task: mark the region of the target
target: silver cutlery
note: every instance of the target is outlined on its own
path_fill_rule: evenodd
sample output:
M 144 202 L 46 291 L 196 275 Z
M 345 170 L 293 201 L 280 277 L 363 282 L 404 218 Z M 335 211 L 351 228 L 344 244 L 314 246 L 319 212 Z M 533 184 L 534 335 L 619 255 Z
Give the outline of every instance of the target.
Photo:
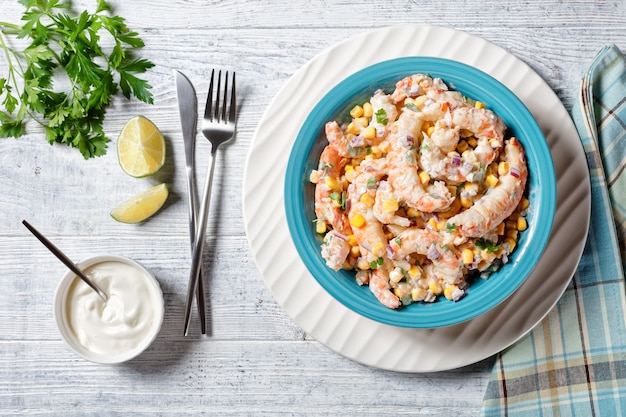
M 215 70 L 212 70 L 208 94 L 202 126 L 202 132 L 211 144 L 211 161 L 206 181 L 200 210 L 199 223 L 197 224 L 192 255 L 192 259 L 185 313 L 184 335 L 187 335 L 189 327 L 194 294 L 200 275 L 210 200 L 212 184 L 217 152 L 220 146 L 232 140 L 234 136 L 236 124 L 236 98 L 235 75 L 233 71 L 229 98 L 229 87 L 228 72 L 224 72 L 223 89 L 222 88 L 222 71 L 218 72 L 215 94 L 215 102 L 213 102 Z
M 98 294 L 105 303 L 107 302 L 108 298 L 102 289 L 95 284 L 95 282 L 85 275 L 64 253 L 27 221 L 23 219 L 22 224 L 36 237 L 63 263 L 73 272 Z
M 191 249 L 193 249 L 196 231 L 197 217 L 196 213 L 198 204 L 197 189 L 195 171 L 195 144 L 197 128 L 197 101 L 196 92 L 192 84 L 186 76 L 179 71 L 175 71 L 175 78 L 176 82 L 179 111 L 183 137 L 186 165 L 188 196 L 189 222 L 189 232 Z M 196 299 L 200 321 L 201 333 L 206 335 L 206 322 L 205 303 L 204 282 L 203 271 L 201 270 L 196 292 Z

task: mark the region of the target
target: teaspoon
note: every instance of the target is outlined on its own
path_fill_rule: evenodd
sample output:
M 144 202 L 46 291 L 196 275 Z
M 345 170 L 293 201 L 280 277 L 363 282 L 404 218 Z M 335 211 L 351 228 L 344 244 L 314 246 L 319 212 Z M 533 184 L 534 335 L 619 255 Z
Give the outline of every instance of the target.
M 89 278 L 59 249 L 36 229 L 25 220 L 21 221 L 27 229 L 34 235 L 60 260 L 73 272 L 80 278 L 90 287 L 103 299 L 106 304 L 107 300 L 107 295 Z

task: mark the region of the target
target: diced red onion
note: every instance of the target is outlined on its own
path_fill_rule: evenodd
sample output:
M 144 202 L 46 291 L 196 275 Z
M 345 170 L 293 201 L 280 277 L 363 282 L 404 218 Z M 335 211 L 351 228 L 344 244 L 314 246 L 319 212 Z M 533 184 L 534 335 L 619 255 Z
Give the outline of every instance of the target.
M 387 254 L 389 258 L 393 258 L 395 252 L 392 246 L 390 245 L 388 245 L 386 249 L 387 250 Z
M 413 147 L 414 145 L 414 137 L 410 135 L 406 135 L 401 138 L 401 142 L 400 142 L 403 147 L 409 149 Z
M 360 136 L 354 136 L 354 137 L 350 139 L 350 145 L 353 147 L 362 147 L 365 145 L 365 141 L 363 137 L 363 136 L 358 135 Z
M 454 154 L 451 161 L 452 165 L 452 166 L 459 167 L 461 164 L 461 159 L 459 155 L 455 154 Z
M 514 166 L 512 166 L 509 171 L 511 175 L 512 176 L 516 178 L 520 178 L 520 171 L 518 167 Z
M 427 258 L 432 261 L 439 259 L 440 255 L 440 253 L 438 249 L 435 244 L 432 244 L 429 249 L 427 254 Z
M 340 239 L 346 242 L 350 239 L 348 237 L 336 231 L 334 231 L 335 238 L 336 237 Z

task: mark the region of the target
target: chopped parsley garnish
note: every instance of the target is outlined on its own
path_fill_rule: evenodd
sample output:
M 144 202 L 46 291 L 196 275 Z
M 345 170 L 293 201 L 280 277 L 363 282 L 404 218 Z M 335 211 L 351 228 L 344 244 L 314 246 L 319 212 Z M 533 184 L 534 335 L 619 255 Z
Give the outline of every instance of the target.
M 475 243 L 478 248 L 482 250 L 486 250 L 488 252 L 486 253 L 491 253 L 495 252 L 499 250 L 499 246 L 487 240 L 483 239 L 477 239 Z
M 388 121 L 388 119 L 386 111 L 382 108 L 381 108 L 377 110 L 375 114 L 377 122 L 383 125 L 387 125 Z
M 370 189 L 375 188 L 377 184 L 377 180 L 374 178 L 369 178 L 366 185 L 368 189 Z
M 408 109 L 413 111 L 418 112 L 419 110 L 415 104 L 411 102 L 406 102 L 404 105 L 404 107 L 408 108 Z
M 451 233 L 452 233 L 457 230 L 458 226 L 458 225 L 450 223 L 446 223 L 446 232 Z

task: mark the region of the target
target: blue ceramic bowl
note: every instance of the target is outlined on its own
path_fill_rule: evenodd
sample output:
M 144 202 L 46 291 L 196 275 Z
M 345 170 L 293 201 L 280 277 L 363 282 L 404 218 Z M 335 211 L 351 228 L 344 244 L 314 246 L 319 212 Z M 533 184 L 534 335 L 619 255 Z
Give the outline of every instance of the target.
M 408 328 L 435 328 L 457 324 L 474 318 L 497 306 L 518 289 L 536 265 L 548 241 L 556 207 L 556 180 L 550 151 L 540 128 L 528 109 L 509 89 L 482 71 L 458 62 L 444 59 L 424 57 L 406 57 L 382 62 L 363 69 L 341 81 L 314 107 L 301 128 L 291 151 L 286 172 L 284 188 L 286 215 L 291 236 L 299 254 L 308 270 L 324 289 L 349 309 L 378 322 Z M 516 136 L 525 148 L 529 172 L 528 184 L 530 206 L 527 218 L 529 226 L 520 236 L 517 248 L 506 265 L 487 279 L 479 279 L 471 285 L 463 299 L 455 303 L 442 297 L 434 303 L 416 303 L 394 310 L 381 305 L 367 286 L 359 286 L 355 281 L 353 271 L 335 271 L 327 267 L 320 253 L 321 237 L 314 231 L 314 185 L 309 182 L 310 171 L 317 168 L 320 154 L 327 142 L 324 135 L 324 124 L 331 120 L 345 121 L 349 119 L 349 111 L 355 104 L 365 102 L 379 87 L 390 93 L 398 80 L 415 73 L 423 73 L 440 78 L 450 87 L 473 99 L 487 103 L 489 108 L 502 118 L 507 127 L 507 136 Z

